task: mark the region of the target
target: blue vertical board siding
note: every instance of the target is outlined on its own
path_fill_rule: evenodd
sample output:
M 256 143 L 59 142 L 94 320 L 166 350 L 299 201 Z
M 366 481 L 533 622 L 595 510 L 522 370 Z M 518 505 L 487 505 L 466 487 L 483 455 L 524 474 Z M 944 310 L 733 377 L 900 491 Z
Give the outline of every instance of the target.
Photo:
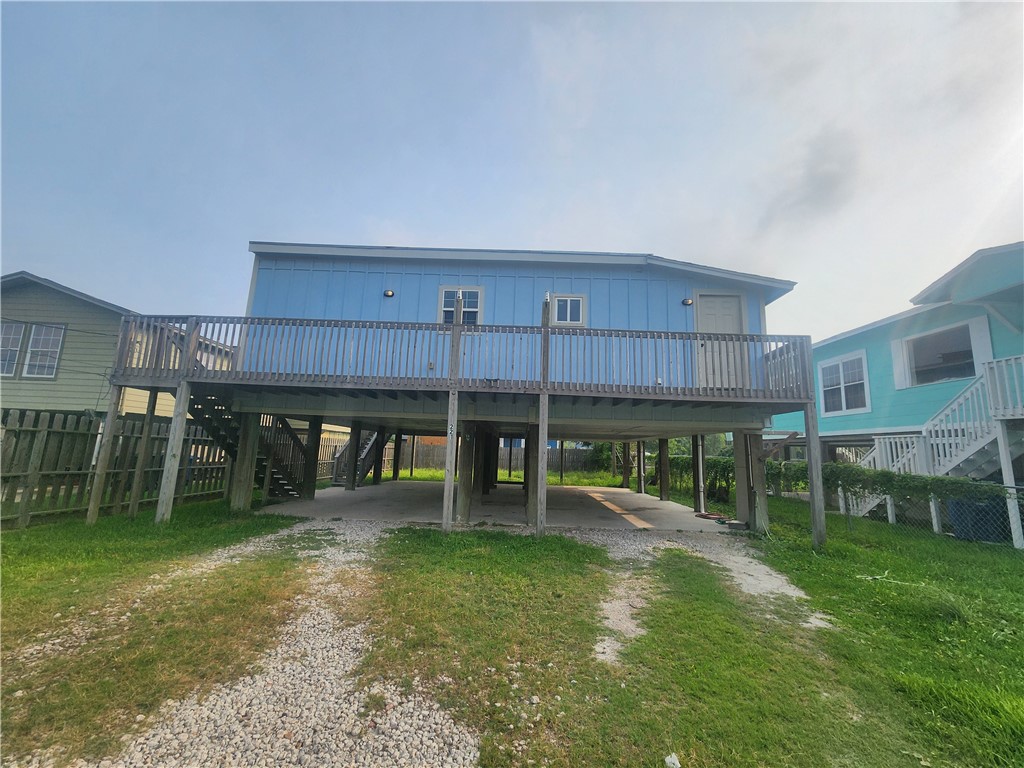
M 328 307 L 327 303 L 329 286 L 326 279 L 330 274 L 329 270 L 319 269 L 315 269 L 310 273 L 311 277 L 309 288 L 309 294 L 307 311 L 310 317 L 319 318 L 327 317 Z
M 252 316 L 437 323 L 440 286 L 478 286 L 483 290 L 481 322 L 487 324 L 539 325 L 544 293 L 580 295 L 586 299 L 586 327 L 599 328 L 687 332 L 695 330 L 695 306 L 682 306 L 682 298 L 695 297 L 698 291 L 733 293 L 744 297 L 749 333 L 761 333 L 760 309 L 763 298 L 758 287 L 741 281 L 711 280 L 701 275 L 660 268 L 641 269 L 633 266 L 511 262 L 460 262 L 274 257 L 260 256 L 251 310 Z M 384 290 L 395 290 L 394 298 L 384 298 Z

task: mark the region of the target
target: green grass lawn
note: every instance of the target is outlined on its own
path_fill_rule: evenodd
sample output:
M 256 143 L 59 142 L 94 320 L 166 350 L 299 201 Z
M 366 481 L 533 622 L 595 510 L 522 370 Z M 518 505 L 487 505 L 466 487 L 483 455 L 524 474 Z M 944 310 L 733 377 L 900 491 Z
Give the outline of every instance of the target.
M 910 531 L 870 520 L 856 519 L 850 532 L 843 517 L 828 515 L 829 542 L 821 554 L 811 551 L 807 505 L 793 500 L 771 500 L 771 538 L 758 542 L 767 562 L 785 573 L 811 596 L 813 607 L 834 616 L 837 631 L 822 633 L 821 640 L 844 683 L 858 690 L 866 700 L 890 706 L 911 729 L 927 736 L 933 750 L 968 766 L 1024 766 L 1024 554 L 1005 546 L 963 542 L 925 532 Z
M 482 765 L 662 765 L 664 756 L 675 751 L 685 766 L 1024 766 L 1024 557 L 1010 549 L 964 543 L 858 520 L 848 534 L 845 519 L 829 516 L 830 542 L 823 554 L 810 550 L 808 505 L 797 500 L 771 499 L 772 538 L 756 541 L 767 560 L 811 595 L 811 607 L 831 615 L 835 629 L 809 630 L 798 625 L 799 608 L 776 604 L 773 611 L 734 590 L 710 563 L 677 551 L 664 552 L 648 569 L 655 595 L 641 614 L 647 634 L 627 645 L 620 667 L 598 662 L 591 652 L 600 630 L 599 604 L 615 571 L 602 551 L 551 535 L 541 540 L 489 532 L 404 531 L 383 544 L 377 568 L 381 598 L 374 614 L 380 641 L 366 663 L 367 676 L 435 681 L 435 695 L 461 719 L 483 732 Z
M 675 751 L 690 766 L 872 766 L 911 765 L 899 750 L 925 752 L 928 739 L 890 719 L 888 709 L 862 708 L 858 694 L 844 683 L 810 631 L 770 616 L 725 584 L 714 566 L 678 551 L 664 553 L 649 569 L 656 593 L 642 615 L 648 633 L 628 646 L 619 667 L 598 661 L 591 651 L 600 634 L 599 603 L 607 591 L 612 566 L 603 551 L 553 535 L 539 539 L 492 532 L 470 532 L 444 536 L 435 531 L 405 530 L 385 542 L 377 564 L 381 598 L 375 617 L 379 641 L 366 664 L 366 675 L 438 681 L 435 695 L 460 718 L 484 734 L 481 765 L 662 765 L 665 756 Z
M 175 578 L 166 589 L 147 591 L 152 576 L 164 574 L 206 552 L 292 525 L 295 519 L 270 516 L 232 515 L 222 501 L 176 507 L 169 523 L 158 525 L 145 518 L 103 517 L 92 527 L 79 520 L 62 520 L 2 534 L 3 665 L 2 708 L 4 755 L 16 755 L 60 744 L 59 763 L 81 756 L 99 757 L 117 750 L 120 735 L 136 727 L 135 717 L 153 715 L 163 701 L 240 677 L 270 642 L 293 609 L 293 599 L 306 586 L 307 571 L 293 551 L 286 550 L 227 564 L 212 572 Z M 85 645 L 44 657 L 39 663 L 25 663 L 18 651 L 67 630 L 72 624 L 92 628 Z
M 169 521 L 155 525 L 150 514 L 133 519 L 125 516 L 103 516 L 91 527 L 80 519 L 59 519 L 22 530 L 5 531 L 2 536 L 0 597 L 3 607 L 3 647 L 21 642 L 26 634 L 49 630 L 54 614 L 66 616 L 70 605 L 82 607 L 103 601 L 112 589 L 143 579 L 184 559 L 293 525 L 296 519 L 279 516 L 229 513 L 223 500 L 176 506 Z
M 1024 556 L 1007 548 L 960 542 L 867 521 L 828 516 L 829 543 L 821 553 L 811 551 L 807 504 L 776 498 L 770 500 L 771 537 L 751 540 L 766 560 L 810 594 L 810 607 L 830 615 L 835 629 L 809 630 L 798 623 L 807 610 L 786 599 L 769 603 L 741 594 L 712 564 L 677 550 L 666 550 L 651 564 L 617 564 L 602 550 L 551 534 L 539 539 L 483 529 L 444 535 L 435 529 L 402 529 L 380 543 L 373 569 L 371 598 L 337 605 L 350 621 L 370 618 L 376 642 L 360 670 L 367 681 L 378 678 L 425 686 L 456 718 L 482 733 L 482 766 L 659 766 L 674 751 L 685 766 L 999 767 L 1024 766 Z M 12 659 L 17 649 L 112 600 L 128 601 L 143 584 L 204 552 L 291 524 L 290 518 L 228 514 L 221 502 L 178 508 L 168 525 L 111 517 L 92 527 L 70 520 L 3 534 L 3 741 L 7 755 L 50 744 L 68 745 L 68 756 L 109 754 L 139 714 L 152 714 L 160 701 L 238 677 L 272 639 L 306 582 L 305 565 L 287 550 L 244 560 L 145 597 L 130 621 L 96 636 L 86 648 L 31 667 Z M 592 651 L 603 630 L 600 605 L 614 581 L 631 568 L 650 585 L 648 602 L 638 616 L 647 634 L 626 644 L 619 664 L 604 663 Z

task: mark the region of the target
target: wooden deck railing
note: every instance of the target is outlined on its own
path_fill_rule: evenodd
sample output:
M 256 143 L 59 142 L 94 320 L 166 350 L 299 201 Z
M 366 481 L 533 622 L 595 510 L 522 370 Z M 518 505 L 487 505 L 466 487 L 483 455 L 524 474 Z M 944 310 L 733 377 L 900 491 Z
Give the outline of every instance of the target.
M 230 317 L 184 317 L 128 316 L 124 321 L 114 377 L 116 383 L 141 386 L 169 385 L 184 377 L 191 381 L 320 387 L 480 391 L 694 398 L 715 400 L 808 402 L 812 397 L 809 337 L 681 333 L 528 326 L 454 326 L 441 324 Z M 452 354 L 459 360 L 453 376 Z

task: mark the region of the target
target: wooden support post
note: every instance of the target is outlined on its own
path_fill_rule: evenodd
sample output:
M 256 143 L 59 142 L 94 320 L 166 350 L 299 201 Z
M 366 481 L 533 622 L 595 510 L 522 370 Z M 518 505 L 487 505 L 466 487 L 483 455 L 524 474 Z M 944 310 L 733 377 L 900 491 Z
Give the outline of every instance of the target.
M 514 449 L 512 445 L 514 439 L 508 438 L 508 454 L 507 477 L 510 481 L 512 477 L 513 467 L 513 453 Z
M 539 396 L 537 435 L 537 458 L 536 483 L 534 492 L 536 511 L 535 532 L 539 536 L 544 534 L 546 525 L 546 505 L 548 456 L 547 445 L 549 409 L 548 395 L 542 392 Z
M 349 450 L 346 459 L 347 459 L 345 489 L 350 491 L 355 490 L 358 480 L 357 475 L 358 471 L 359 455 L 361 447 L 362 437 L 362 424 L 358 421 L 353 421 L 350 428 Z
M 750 526 L 751 508 L 751 485 L 749 451 L 747 433 L 735 430 L 733 434 L 735 491 L 736 514 L 737 520 L 746 523 Z
M 319 470 L 319 456 L 321 445 L 323 420 L 322 416 L 309 416 L 308 421 L 307 435 L 304 455 L 302 485 L 300 495 L 302 499 L 311 500 L 315 498 L 316 487 Z
M 1006 503 L 1013 546 L 1018 549 L 1024 549 L 1024 532 L 1022 528 L 1019 503 L 1010 449 L 1010 442 L 1008 428 L 1005 420 L 997 420 L 997 445 L 999 451 L 1003 483 L 1007 491 Z
M 565 452 L 564 440 L 558 440 L 559 452 L 559 480 L 560 484 L 564 485 L 564 474 Z
M 444 489 L 442 513 L 442 531 L 451 532 L 453 525 L 454 499 L 455 493 L 456 453 L 458 411 L 458 391 L 452 388 L 448 395 L 448 416 L 446 438 Z
M 491 456 L 491 461 L 492 465 L 489 477 L 489 485 L 492 489 L 497 487 L 500 468 L 500 439 L 498 433 L 494 432 L 491 437 L 492 441 Z
M 618 473 L 617 460 L 617 451 L 615 443 L 609 443 L 611 450 L 611 474 L 614 478 Z
M 538 439 L 539 429 L 538 425 L 532 424 L 527 427 L 524 452 L 524 487 L 526 491 L 526 509 L 527 525 L 535 528 L 537 521 L 537 495 L 535 491 L 537 484 L 537 471 L 539 463 L 537 459 L 538 449 Z
M 410 449 L 409 456 L 409 461 L 410 465 L 409 470 L 409 477 L 412 478 L 414 474 L 416 441 L 417 439 L 414 433 L 409 436 Z
M 383 477 L 383 465 L 387 439 L 387 434 L 384 428 L 381 427 L 377 430 L 373 448 L 374 456 L 372 484 L 376 486 L 381 484 Z
M 939 502 L 938 498 L 933 493 L 929 497 L 929 506 L 933 532 L 940 535 L 942 534 L 942 525 Z
M 46 442 L 48 438 L 48 426 L 52 414 L 45 412 L 35 414 L 36 423 L 38 427 L 33 436 L 32 448 L 19 507 L 18 528 L 28 527 L 31 515 L 31 501 L 35 495 L 40 482 L 42 464 Z M 105 433 L 104 442 L 107 442 Z M 90 502 L 90 511 L 92 506 Z M 113 442 L 113 438 L 109 442 Z
M 101 442 L 93 474 L 93 480 L 86 520 L 87 524 L 96 524 L 105 492 L 105 488 L 112 449 L 116 440 L 115 425 L 120 405 L 122 387 L 116 385 L 111 387 L 111 396 L 104 422 Z
M 658 440 L 659 476 L 659 496 L 662 501 L 668 501 L 670 498 L 670 473 L 669 450 L 669 441 L 666 437 Z
M 184 380 L 179 383 L 174 395 L 174 407 L 168 435 L 163 468 L 161 477 L 155 521 L 159 523 L 168 520 L 171 515 L 182 451 L 182 444 L 187 424 L 188 407 L 191 391 L 191 384 Z M 238 470 L 236 466 L 233 474 L 237 474 Z
M 487 492 L 488 482 L 490 434 L 478 425 L 471 431 L 472 449 L 472 471 L 473 479 L 471 492 L 473 501 L 479 504 L 482 500 L 482 496 Z
M 805 432 L 807 443 L 807 454 L 812 532 L 812 545 L 815 550 L 822 548 L 826 542 L 826 529 L 821 445 L 819 437 L 818 420 L 815 402 L 810 402 L 804 406 Z M 813 372 L 808 371 L 809 381 L 813 381 Z
M 895 525 L 897 522 L 896 510 L 893 497 L 887 495 L 885 499 L 887 514 L 887 520 L 890 525 Z
M 620 488 L 630 488 L 631 464 L 630 446 L 628 442 L 623 442 L 622 445 L 623 453 L 621 470 L 622 468 L 622 479 Z
M 261 426 L 261 418 L 259 413 L 244 413 L 239 416 L 240 422 L 239 441 L 232 479 L 232 485 L 228 508 L 232 511 L 247 511 L 251 509 L 259 438 Z
M 749 523 L 749 530 L 762 534 L 767 530 L 768 520 L 766 468 L 763 446 L 763 436 L 759 433 L 753 433 L 748 436 L 748 441 L 750 461 L 750 481 L 753 495 Z
M 150 460 L 150 444 L 153 422 L 159 394 L 158 390 L 151 390 L 148 395 L 147 406 L 137 450 L 135 470 L 128 510 L 128 515 L 133 518 L 137 516 L 138 510 L 145 485 L 145 476 Z
M 694 511 L 699 514 L 706 512 L 704 481 L 704 458 L 703 453 L 704 445 L 702 435 L 693 435 L 691 441 L 691 466 L 694 506 Z
M 456 524 L 461 525 L 468 525 L 474 488 L 474 473 L 476 438 L 476 426 L 463 422 L 461 441 L 458 460 L 458 488 L 456 500 Z
M 392 481 L 396 481 L 399 480 L 401 456 L 403 437 L 401 431 L 396 431 L 394 438 L 393 460 L 392 473 Z
M 640 494 L 646 494 L 646 484 L 645 445 L 643 441 L 637 441 L 636 445 L 637 455 L 636 465 L 637 475 L 637 492 Z
M 459 400 L 458 385 L 462 352 L 461 345 L 463 302 L 462 292 L 458 291 L 456 296 L 450 342 L 448 379 L 449 387 L 445 461 L 445 473 L 442 515 L 442 531 L 448 532 L 452 531 L 455 497 L 455 482 L 458 441 L 458 424 Z

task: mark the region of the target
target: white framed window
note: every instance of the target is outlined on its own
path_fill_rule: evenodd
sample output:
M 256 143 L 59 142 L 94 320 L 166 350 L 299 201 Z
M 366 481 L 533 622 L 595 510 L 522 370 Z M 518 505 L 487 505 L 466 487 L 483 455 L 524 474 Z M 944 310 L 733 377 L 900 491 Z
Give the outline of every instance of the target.
M 3 322 L 0 331 L 0 376 L 12 376 L 16 373 L 18 360 L 24 335 L 25 324 L 17 322 Z
M 821 409 L 822 416 L 843 415 L 870 412 L 870 404 L 866 356 L 865 351 L 861 350 L 848 355 L 819 363 L 818 367 Z
M 482 315 L 483 293 L 481 286 L 441 286 L 440 290 L 439 311 L 439 323 L 448 324 L 453 324 L 457 297 L 461 290 L 463 300 L 462 313 L 462 325 L 479 325 Z
M 924 333 L 892 341 L 896 389 L 901 389 L 952 380 L 973 378 L 978 375 L 982 363 L 992 360 L 991 341 L 986 317 L 976 317 L 967 322 L 947 326 Z
M 585 297 L 580 295 L 568 295 L 552 294 L 551 323 L 557 325 L 584 326 L 586 322 L 585 305 Z
M 27 349 L 22 376 L 33 378 L 52 378 L 56 376 L 58 362 L 65 330 L 63 326 L 47 325 L 33 325 Z

